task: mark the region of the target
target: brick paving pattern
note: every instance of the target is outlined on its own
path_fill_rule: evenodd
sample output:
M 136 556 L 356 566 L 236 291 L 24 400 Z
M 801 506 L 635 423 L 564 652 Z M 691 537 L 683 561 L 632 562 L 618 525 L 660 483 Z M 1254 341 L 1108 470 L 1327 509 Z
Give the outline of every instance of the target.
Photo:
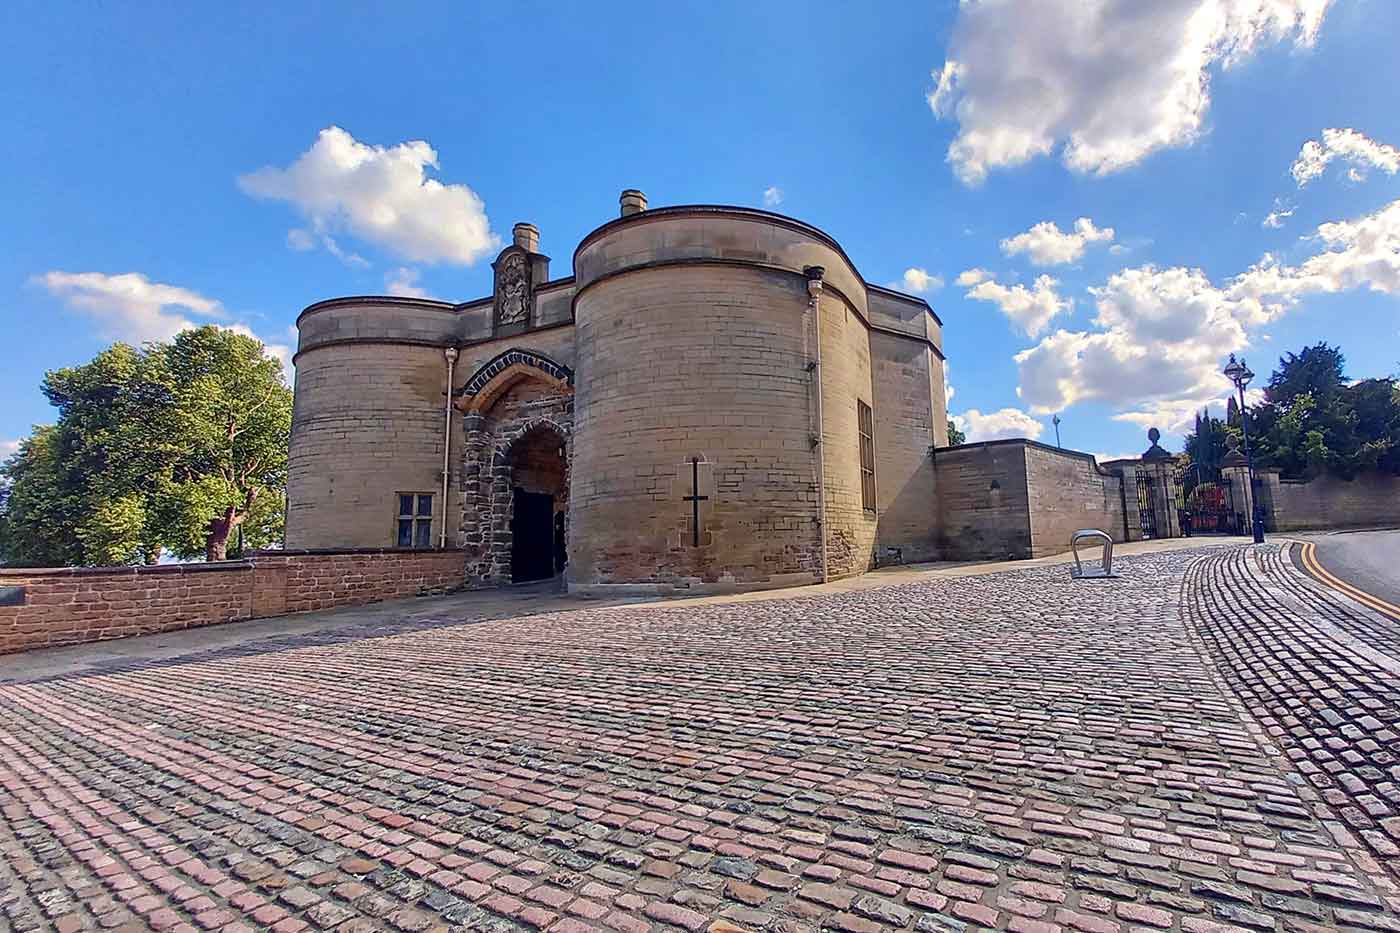
M 759 931 L 914 929 L 926 933 L 988 927 L 1024 931 L 1400 930 L 1394 883 L 1363 846 L 1330 834 L 1321 797 L 1331 789 L 1287 768 L 1226 684 L 1236 667 L 1208 662 L 1201 645 L 1253 635 L 1216 631 L 1191 602 L 1214 590 L 1220 549 L 1125 558 L 1120 580 L 1071 583 L 1063 566 L 770 601 L 583 609 L 475 624 L 444 617 L 400 630 L 299 637 L 42 682 L 0 684 L 0 922 L 14 929 L 343 930 Z
M 1189 574 L 1189 614 L 1232 687 L 1244 698 L 1269 735 L 1318 793 L 1318 814 L 1327 821 L 1342 820 L 1331 831 L 1345 841 L 1358 836 L 1378 862 L 1400 879 L 1400 678 L 1400 626 L 1341 598 L 1302 574 L 1283 550 L 1273 547 L 1252 551 L 1241 550 L 1199 562 Z

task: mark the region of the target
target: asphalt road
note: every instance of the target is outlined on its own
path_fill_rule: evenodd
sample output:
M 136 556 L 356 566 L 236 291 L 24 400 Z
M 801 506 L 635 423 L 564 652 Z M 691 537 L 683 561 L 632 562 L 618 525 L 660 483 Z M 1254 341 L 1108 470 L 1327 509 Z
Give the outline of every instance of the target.
M 1391 530 L 1326 533 L 1306 536 L 1316 544 L 1318 562 L 1329 572 L 1346 582 L 1392 604 L 1400 606 L 1400 529 Z

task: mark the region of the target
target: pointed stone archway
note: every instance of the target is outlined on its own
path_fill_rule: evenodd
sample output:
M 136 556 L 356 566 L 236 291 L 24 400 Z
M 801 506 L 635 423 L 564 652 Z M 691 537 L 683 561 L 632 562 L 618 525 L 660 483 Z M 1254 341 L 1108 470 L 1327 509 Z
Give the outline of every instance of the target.
M 455 404 L 463 413 L 464 442 L 461 469 L 462 517 L 460 540 L 468 555 L 465 584 L 470 587 L 490 587 L 557 576 L 567 558 L 567 512 L 573 409 L 572 371 L 536 351 L 515 349 L 506 351 L 482 366 L 464 385 Z

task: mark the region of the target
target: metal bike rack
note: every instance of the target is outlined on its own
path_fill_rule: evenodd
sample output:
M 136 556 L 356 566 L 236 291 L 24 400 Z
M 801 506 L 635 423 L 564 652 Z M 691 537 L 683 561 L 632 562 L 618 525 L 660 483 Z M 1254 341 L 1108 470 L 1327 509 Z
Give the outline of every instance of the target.
M 1114 578 L 1118 576 L 1112 572 L 1112 554 L 1113 542 L 1110 535 L 1098 529 L 1082 529 L 1074 532 L 1071 537 L 1071 547 L 1074 558 L 1074 567 L 1072 571 L 1072 579 L 1095 579 Z M 1102 544 L 1100 568 L 1085 570 L 1080 557 L 1079 545 L 1084 542 L 1098 542 Z

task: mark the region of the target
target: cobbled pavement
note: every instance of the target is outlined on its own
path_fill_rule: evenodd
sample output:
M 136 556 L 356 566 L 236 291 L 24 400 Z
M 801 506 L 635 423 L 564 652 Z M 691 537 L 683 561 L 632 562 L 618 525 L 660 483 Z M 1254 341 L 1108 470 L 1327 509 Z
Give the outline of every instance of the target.
M 1295 630 L 1265 628 L 1275 609 L 1216 597 L 1230 574 L 1264 575 L 1263 595 L 1295 607 L 1306 602 L 1245 551 L 1215 548 L 1125 558 L 1119 580 L 1071 582 L 1062 566 L 766 601 L 582 609 L 480 623 L 445 617 L 379 637 L 295 638 L 33 683 L 0 683 L 0 925 L 14 929 L 305 930 L 782 931 L 914 929 L 926 933 L 984 928 L 1026 931 L 1400 930 L 1396 882 L 1385 866 L 1386 817 L 1366 809 L 1388 799 L 1387 739 L 1348 732 L 1396 719 L 1385 668 L 1325 653 L 1321 641 L 1347 629 L 1334 618 L 1304 653 L 1287 651 Z M 1297 575 L 1281 557 L 1275 574 Z

